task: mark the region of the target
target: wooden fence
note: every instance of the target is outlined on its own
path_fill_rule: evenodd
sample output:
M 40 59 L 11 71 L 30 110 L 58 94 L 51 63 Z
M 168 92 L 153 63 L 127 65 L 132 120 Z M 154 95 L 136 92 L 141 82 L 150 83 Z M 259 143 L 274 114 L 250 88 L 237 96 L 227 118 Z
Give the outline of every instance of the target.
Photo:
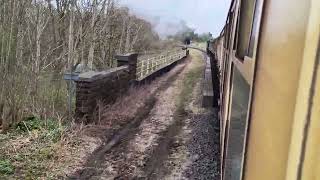
M 144 79 L 155 72 L 181 59 L 186 56 L 186 51 L 181 49 L 174 49 L 176 50 L 162 52 L 162 53 L 152 56 L 144 56 L 138 57 L 137 66 L 136 76 L 138 81 L 140 81 Z

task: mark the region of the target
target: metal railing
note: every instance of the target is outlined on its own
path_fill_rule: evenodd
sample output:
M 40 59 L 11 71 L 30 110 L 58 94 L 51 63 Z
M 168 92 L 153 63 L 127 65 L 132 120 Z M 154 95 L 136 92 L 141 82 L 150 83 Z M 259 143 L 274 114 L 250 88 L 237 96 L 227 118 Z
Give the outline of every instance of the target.
M 175 49 L 177 50 L 167 51 L 163 52 L 159 54 L 151 56 L 142 56 L 138 57 L 137 66 L 136 76 L 138 81 L 140 81 L 144 79 L 155 72 L 165 67 L 170 65 L 186 56 L 186 51 L 181 49 Z

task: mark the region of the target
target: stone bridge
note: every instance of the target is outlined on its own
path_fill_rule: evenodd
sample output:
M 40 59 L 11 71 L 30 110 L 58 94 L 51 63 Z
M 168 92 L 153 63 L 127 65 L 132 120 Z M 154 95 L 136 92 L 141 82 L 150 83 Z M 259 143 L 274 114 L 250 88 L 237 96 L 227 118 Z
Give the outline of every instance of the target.
M 164 51 L 157 54 L 140 56 L 137 54 L 129 54 L 116 56 L 118 67 L 103 71 L 97 72 L 91 71 L 80 74 L 76 81 L 76 118 L 78 122 L 90 123 L 95 118 L 97 109 L 101 105 L 105 105 L 113 103 L 116 99 L 124 94 L 131 86 L 149 81 L 163 73 L 167 72 L 177 64 L 188 56 L 189 52 L 187 49 L 178 48 L 170 51 Z

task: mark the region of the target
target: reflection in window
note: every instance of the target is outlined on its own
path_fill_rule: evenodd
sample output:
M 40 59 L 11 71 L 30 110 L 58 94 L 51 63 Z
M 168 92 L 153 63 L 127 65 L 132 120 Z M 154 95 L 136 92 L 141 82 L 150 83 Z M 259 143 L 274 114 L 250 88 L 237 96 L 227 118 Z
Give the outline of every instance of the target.
M 246 54 L 248 50 L 250 37 L 251 30 L 252 24 L 253 14 L 254 12 L 255 0 L 241 0 L 241 4 L 239 20 L 239 31 L 237 32 L 238 34 L 237 49 L 236 54 L 238 58 L 242 59 L 248 54 Z
M 237 34 L 239 27 L 239 18 L 237 18 L 236 21 L 236 26 L 235 33 L 236 31 L 235 35 L 233 47 L 233 50 L 236 50 L 237 49 L 238 37 L 238 32 Z
M 261 18 L 263 6 L 263 0 L 257 0 L 256 3 L 255 7 L 254 18 L 252 28 L 250 40 L 249 46 L 248 53 L 247 53 L 249 57 L 253 57 L 253 53 L 255 48 L 255 43 L 258 37 L 259 33 Z
M 233 87 L 231 105 L 231 112 L 229 129 L 229 133 L 226 158 L 225 159 L 226 166 L 225 169 L 225 180 L 240 180 L 241 176 L 243 157 L 245 142 L 245 138 L 247 122 L 247 116 L 248 106 L 249 100 L 250 86 L 241 74 L 238 69 L 234 66 L 233 81 L 232 79 Z

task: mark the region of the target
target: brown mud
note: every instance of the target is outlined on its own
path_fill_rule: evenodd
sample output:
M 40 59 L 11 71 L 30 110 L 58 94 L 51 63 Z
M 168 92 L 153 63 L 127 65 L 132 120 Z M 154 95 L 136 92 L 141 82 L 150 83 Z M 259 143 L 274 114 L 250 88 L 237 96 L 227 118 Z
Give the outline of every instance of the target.
M 72 175 L 68 176 L 69 179 L 93 179 L 98 177 L 102 174 L 104 169 L 103 164 L 105 160 L 104 157 L 110 154 L 118 154 L 118 159 L 121 155 L 125 155 L 128 144 L 139 130 L 140 128 L 141 122 L 145 120 L 149 115 L 151 111 L 154 107 L 156 102 L 159 101 L 159 97 L 161 92 L 167 89 L 175 82 L 179 75 L 184 69 L 186 65 L 189 61 L 188 60 L 180 64 L 179 64 L 174 68 L 169 76 L 153 93 L 150 97 L 146 99 L 145 105 L 141 107 L 137 110 L 136 115 L 134 119 L 128 120 L 129 124 L 125 125 L 122 129 L 112 135 L 112 138 L 102 138 L 108 141 L 105 142 L 98 148 L 89 156 L 87 161 L 84 165 L 82 169 L 79 170 Z M 127 172 L 128 169 L 125 164 L 121 164 L 121 169 L 118 170 L 118 176 L 113 178 L 116 179 L 118 178 L 122 179 L 131 175 Z M 110 132 L 106 131 L 106 136 L 110 136 Z

